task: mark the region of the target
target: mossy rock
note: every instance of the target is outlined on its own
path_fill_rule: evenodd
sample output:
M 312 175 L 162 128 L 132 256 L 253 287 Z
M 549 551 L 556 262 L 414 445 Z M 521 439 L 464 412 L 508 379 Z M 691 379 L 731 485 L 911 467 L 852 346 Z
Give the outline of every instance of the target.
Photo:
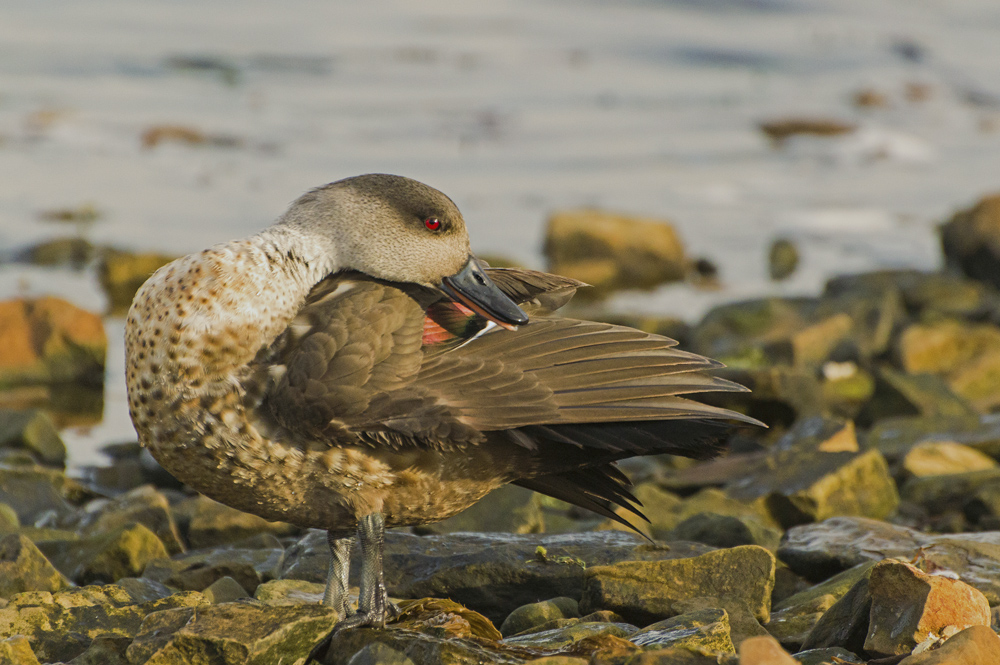
M 70 583 L 49 561 L 26 536 L 18 534 L 0 535 L 0 598 L 9 598 L 16 594 L 29 591 L 46 591 L 51 592 L 60 591 L 69 587 Z
M 710 552 L 696 557 L 648 562 L 625 562 L 587 569 L 586 584 L 580 605 L 582 613 L 597 609 L 608 609 L 641 626 L 680 614 L 677 604 L 699 597 L 714 597 L 741 600 L 759 621 L 767 622 L 770 611 L 770 596 L 774 583 L 775 558 L 770 552 L 758 546 L 751 545 Z
M 706 609 L 679 615 L 650 625 L 630 637 L 631 641 L 647 650 L 661 649 L 671 647 L 681 647 L 735 655 L 736 651 L 731 637 L 728 613 L 723 609 Z

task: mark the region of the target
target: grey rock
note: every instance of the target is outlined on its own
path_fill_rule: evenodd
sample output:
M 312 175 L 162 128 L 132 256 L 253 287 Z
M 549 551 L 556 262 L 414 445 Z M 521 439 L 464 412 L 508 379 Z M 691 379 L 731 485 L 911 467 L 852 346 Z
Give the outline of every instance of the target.
M 500 628 L 500 633 L 506 637 L 521 633 L 531 628 L 555 619 L 579 618 L 579 609 L 577 600 L 567 597 L 559 597 L 536 603 L 527 604 L 517 608 L 507 616 Z
M 824 648 L 812 649 L 795 653 L 794 657 L 799 661 L 801 665 L 836 665 L 839 663 L 856 663 L 860 665 L 864 663 L 857 655 L 841 647 L 833 647 L 829 648 Z M 834 660 L 835 657 L 840 660 Z
M 623 623 L 591 622 L 581 622 L 567 626 L 550 630 L 530 633 L 504 639 L 503 643 L 509 646 L 551 650 L 558 650 L 585 639 L 603 635 L 609 635 L 627 639 L 639 630 L 631 624 Z
M 263 544 L 271 546 L 263 548 L 225 547 L 187 552 L 170 559 L 161 559 L 149 562 L 142 576 L 175 588 L 200 591 L 223 577 L 231 577 L 252 595 L 259 584 L 277 577 L 284 558 L 284 550 L 278 540 L 268 535 L 269 542 Z
M 869 624 L 869 618 L 872 602 L 869 581 L 871 568 L 835 603 L 819 618 L 801 647 L 805 650 L 841 646 L 857 654 L 862 652 Z
M 66 448 L 51 417 L 43 411 L 39 410 L 18 411 L 0 408 L 0 448 L 20 448 L 28 451 L 44 464 L 64 467 L 66 458 Z
M 0 535 L 0 598 L 9 598 L 16 594 L 28 591 L 59 591 L 70 586 L 69 582 L 48 560 L 28 538 L 19 534 Z
M 218 604 L 232 602 L 241 599 L 250 597 L 244 588 L 235 580 L 231 577 L 226 576 L 217 580 L 207 587 L 203 592 L 206 598 L 213 604 Z
M 712 513 L 698 513 L 686 519 L 671 531 L 670 540 L 698 542 L 722 548 L 753 544 L 761 546 L 775 552 L 782 537 L 782 531 L 769 527 L 756 517 L 746 516 L 719 515 Z
M 771 619 L 765 629 L 787 649 L 798 650 L 805 643 L 810 633 L 823 615 L 861 579 L 867 577 L 875 563 L 865 562 L 838 574 L 825 581 L 800 592 L 776 604 L 772 609 Z
M 799 262 L 799 253 L 795 243 L 786 238 L 781 238 L 774 241 L 771 245 L 768 256 L 768 263 L 769 273 L 772 280 L 779 281 L 785 279 L 793 273 L 797 267 Z
M 706 609 L 679 615 L 647 626 L 630 637 L 631 641 L 647 650 L 660 649 L 671 647 L 690 647 L 694 649 L 733 654 L 736 652 L 730 633 L 729 616 L 724 609 Z
M 73 524 L 73 528 L 85 531 L 89 534 L 94 534 L 111 532 L 131 523 L 142 524 L 154 532 L 164 545 L 170 555 L 181 553 L 184 549 L 177 527 L 173 519 L 169 502 L 165 495 L 150 485 L 143 485 L 127 492 L 111 500 L 95 500 L 79 511 Z
M 866 561 L 879 561 L 885 558 L 912 560 L 920 556 L 929 566 L 954 572 L 964 581 L 983 592 L 991 604 L 1000 604 L 1000 532 L 969 533 L 941 535 L 929 534 L 875 520 L 855 517 L 837 517 L 818 524 L 793 527 L 787 533 L 777 555 L 791 568 L 808 578 L 819 580 Z
M 249 665 L 271 665 L 281 662 L 302 662 L 312 649 L 333 627 L 340 618 L 336 611 L 322 606 L 274 607 L 248 600 L 198 608 L 180 608 L 158 612 L 147 617 L 127 651 L 128 661 L 134 665 L 142 663 L 239 663 Z M 223 654 L 224 660 L 217 660 Z
M 56 593 L 40 592 L 28 592 L 13 596 L 8 605 L 0 610 L 0 639 L 19 634 L 27 637 L 36 655 L 45 662 L 67 661 L 83 653 L 97 636 L 108 635 L 132 638 L 137 634 L 145 616 L 172 608 L 208 606 L 208 602 L 200 593 L 182 592 L 160 600 L 140 602 L 125 589 L 116 585 L 82 587 Z
M 325 591 L 325 584 L 309 582 L 302 580 L 273 580 L 259 584 L 254 593 L 254 598 L 268 605 L 288 605 L 313 604 L 321 602 Z
M 166 548 L 156 535 L 144 525 L 131 523 L 112 531 L 88 537 L 52 556 L 53 565 L 78 584 L 111 583 L 123 577 L 135 577 L 142 574 L 148 563 L 167 556 Z
M 132 640 L 128 637 L 104 635 L 96 637 L 85 651 L 70 661 L 67 665 L 129 665 L 126 655 L 126 650 Z
M 520 605 L 560 596 L 579 597 L 583 590 L 585 569 L 618 561 L 654 560 L 687 557 L 710 551 L 710 547 L 694 543 L 650 544 L 636 534 L 602 530 L 598 532 L 557 535 L 465 533 L 421 537 L 399 532 L 387 533 L 385 550 L 386 587 L 391 595 L 402 598 L 441 597 L 451 598 L 482 613 L 498 624 Z M 290 547 L 279 578 L 323 583 L 326 579 L 329 552 L 324 531 L 312 531 Z M 352 555 L 352 585 L 358 584 L 359 554 L 356 547 Z
M 770 596 L 774 581 L 775 560 L 773 555 L 762 547 L 750 545 L 715 551 L 693 557 L 654 561 L 629 561 L 587 568 L 586 583 L 580 605 L 581 613 L 603 608 L 613 610 L 640 627 L 685 612 L 684 602 L 703 597 L 723 598 L 743 601 L 757 620 L 767 622 L 770 610 Z

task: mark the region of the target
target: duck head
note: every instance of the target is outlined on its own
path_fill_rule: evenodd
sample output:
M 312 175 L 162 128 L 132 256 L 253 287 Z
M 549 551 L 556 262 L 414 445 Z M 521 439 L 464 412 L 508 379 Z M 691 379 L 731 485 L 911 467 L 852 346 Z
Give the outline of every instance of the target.
M 382 280 L 416 284 L 436 290 L 480 315 L 504 327 L 511 328 L 528 323 L 528 316 L 495 286 L 471 251 L 464 220 L 455 203 L 443 193 L 415 180 L 389 174 L 369 174 L 341 180 L 311 191 L 299 198 L 282 219 L 282 223 L 298 226 L 331 247 L 337 269 L 355 270 Z

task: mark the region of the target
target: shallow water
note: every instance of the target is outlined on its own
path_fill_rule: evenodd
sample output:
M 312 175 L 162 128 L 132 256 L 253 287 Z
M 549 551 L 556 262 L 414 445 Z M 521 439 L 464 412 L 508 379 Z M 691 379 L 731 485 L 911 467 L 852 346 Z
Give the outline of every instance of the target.
M 407 2 L 145 2 L 65 0 L 0 6 L 0 248 L 8 250 L 77 230 L 97 243 L 181 253 L 252 232 L 268 224 L 308 187 L 362 172 L 393 172 L 421 179 L 451 195 L 465 213 L 477 252 L 505 255 L 540 268 L 545 216 L 556 208 L 591 205 L 672 219 L 694 255 L 708 257 L 721 268 L 722 289 L 710 292 L 683 285 L 616 298 L 613 307 L 696 318 L 715 303 L 767 293 L 814 293 L 831 274 L 883 267 L 936 268 L 940 260 L 934 226 L 957 208 L 1000 186 L 1000 5 L 990 0 L 932 1 L 653 0 L 615 3 L 501 0 L 489 3 Z M 125 411 L 119 321 L 112 320 L 105 422 L 86 432 L 68 433 L 75 464 L 92 462 L 98 445 L 133 436 Z M 103 298 L 90 275 L 8 265 L 0 269 L 0 295 L 59 293 L 84 306 L 100 309 Z M 757 122 L 784 116 L 820 116 L 859 124 L 858 132 L 835 138 L 797 138 L 777 150 L 757 128 Z M 779 234 L 796 240 L 804 257 L 799 272 L 779 286 L 767 280 L 766 248 Z M 143 148 L 142 135 L 156 125 L 178 125 L 202 132 L 215 140 L 195 146 L 167 142 Z M 102 215 L 85 230 L 39 219 L 40 211 L 88 204 Z M 851 97 L 867 87 L 886 95 L 885 108 L 856 108 Z M 909 84 L 926 86 L 926 100 L 907 99 Z

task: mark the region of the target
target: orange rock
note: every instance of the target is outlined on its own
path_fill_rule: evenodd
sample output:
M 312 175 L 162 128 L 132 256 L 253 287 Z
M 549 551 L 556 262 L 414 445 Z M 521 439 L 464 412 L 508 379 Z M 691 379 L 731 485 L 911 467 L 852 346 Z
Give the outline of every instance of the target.
M 940 648 L 910 656 L 901 661 L 898 665 L 995 665 L 1000 662 L 1000 638 L 987 626 L 974 626 L 962 631 L 946 641 Z
M 103 370 L 107 343 L 102 322 L 99 316 L 81 309 L 59 298 L 45 297 L 36 299 L 22 299 L 0 302 L 0 387 L 38 383 L 65 383 L 81 381 L 100 385 L 103 381 Z
M 775 638 L 770 636 L 756 636 L 742 641 L 738 647 L 739 659 L 739 665 L 798 665 L 798 661 L 786 652 Z
M 990 626 L 990 605 L 982 592 L 959 580 L 944 576 L 927 574 L 913 565 L 895 560 L 885 560 L 876 565 L 871 574 L 870 591 L 872 598 L 869 629 L 864 647 L 867 651 L 888 656 L 907 654 L 929 637 L 939 636 L 944 632 L 964 629 L 970 626 Z

